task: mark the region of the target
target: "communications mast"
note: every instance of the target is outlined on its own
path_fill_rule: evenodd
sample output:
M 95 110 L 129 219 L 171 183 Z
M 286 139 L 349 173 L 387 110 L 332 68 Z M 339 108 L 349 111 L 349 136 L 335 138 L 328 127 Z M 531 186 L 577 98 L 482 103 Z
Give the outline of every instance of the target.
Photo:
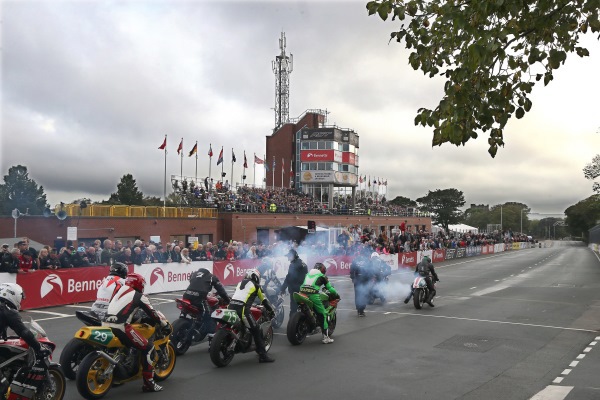
M 275 94 L 275 126 L 274 131 L 281 127 L 285 123 L 289 122 L 289 76 L 293 69 L 293 53 L 288 57 L 286 53 L 286 39 L 285 34 L 283 31 L 279 40 L 280 55 L 276 56 L 276 60 L 272 61 L 272 69 L 276 77 Z

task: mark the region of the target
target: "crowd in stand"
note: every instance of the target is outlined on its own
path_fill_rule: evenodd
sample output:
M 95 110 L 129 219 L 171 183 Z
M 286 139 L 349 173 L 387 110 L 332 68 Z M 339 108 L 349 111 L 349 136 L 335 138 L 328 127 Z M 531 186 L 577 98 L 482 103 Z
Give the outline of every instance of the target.
M 66 246 L 58 250 L 45 245 L 39 251 L 29 246 L 29 239 L 24 237 L 11 248 L 9 244 L 3 244 L 0 260 L 0 272 L 25 273 L 36 270 L 66 268 L 74 268 L 101 265 L 110 265 L 115 262 L 138 265 L 160 263 L 183 263 L 188 264 L 194 261 L 214 261 L 264 258 L 271 256 L 284 256 L 291 247 L 299 244 L 289 241 L 279 241 L 269 245 L 236 241 L 186 245 L 183 241 L 163 244 L 139 240 L 122 242 L 121 240 L 95 240 L 93 244 L 67 242 Z M 314 255 L 342 255 L 355 256 L 365 249 L 383 254 L 389 254 L 447 248 L 456 248 L 500 243 L 525 242 L 530 241 L 527 235 L 514 233 L 510 231 L 487 234 L 465 233 L 445 234 L 442 230 L 436 234 L 423 231 L 413 233 L 402 231 L 389 236 L 384 232 L 377 233 L 374 229 L 362 228 L 352 225 L 341 231 L 334 245 L 330 246 L 325 242 L 307 240 L 300 244 L 297 252 Z

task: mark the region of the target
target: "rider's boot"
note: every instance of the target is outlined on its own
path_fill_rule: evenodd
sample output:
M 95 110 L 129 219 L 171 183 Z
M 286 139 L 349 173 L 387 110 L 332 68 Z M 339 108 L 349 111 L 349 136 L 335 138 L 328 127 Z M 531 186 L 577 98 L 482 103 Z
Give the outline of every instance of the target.
M 149 371 L 144 371 L 143 374 L 143 384 L 142 388 L 143 392 L 158 392 L 163 390 L 163 387 L 159 385 L 154 381 L 153 376 L 153 371 L 147 372 Z
M 433 296 L 435 295 L 431 294 L 430 294 L 425 302 L 431 307 L 435 307 L 435 305 L 433 303 Z
M 329 336 L 329 331 L 328 329 L 323 332 L 322 344 L 329 344 L 334 342 L 334 339 Z
M 269 357 L 268 353 L 263 353 L 259 355 L 259 363 L 270 363 L 275 361 L 276 360 L 270 357 Z

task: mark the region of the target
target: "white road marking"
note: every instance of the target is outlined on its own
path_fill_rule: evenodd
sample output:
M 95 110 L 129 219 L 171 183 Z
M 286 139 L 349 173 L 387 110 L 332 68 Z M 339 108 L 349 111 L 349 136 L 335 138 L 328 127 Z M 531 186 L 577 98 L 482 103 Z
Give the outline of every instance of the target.
M 162 303 L 175 302 L 175 300 L 171 299 L 167 299 L 155 297 L 152 297 L 152 300 L 158 300 L 164 302 Z
M 47 318 L 35 319 L 36 323 L 38 321 L 44 321 L 49 320 L 60 319 L 68 317 L 73 317 L 76 315 L 67 315 L 63 316 L 49 317 Z
M 562 375 L 567 375 L 573 370 L 569 369 L 565 369 L 564 371 L 563 369 Z
M 561 386 L 549 385 L 544 389 L 531 398 L 530 400 L 564 400 L 573 388 L 572 386 Z
M 580 360 L 584 358 L 585 356 L 585 354 L 580 354 L 575 358 L 579 360 Z
M 560 377 L 558 377 L 554 379 L 553 382 L 554 383 L 559 384 L 557 383 L 561 383 L 564 378 Z
M 470 290 L 475 289 L 477 288 L 475 287 L 471 287 Z
M 590 346 L 594 346 L 598 343 L 595 341 L 594 341 L 590 343 Z
M 75 305 L 66 305 L 66 307 L 73 308 L 80 308 L 91 309 L 91 306 Z
M 72 315 L 54 312 L 37 310 L 27 310 L 26 312 L 32 313 L 36 313 L 52 315 L 59 317 L 63 317 L 62 318 L 71 316 Z
M 586 353 L 590 352 L 592 349 L 591 347 L 588 347 L 584 349 L 583 352 Z

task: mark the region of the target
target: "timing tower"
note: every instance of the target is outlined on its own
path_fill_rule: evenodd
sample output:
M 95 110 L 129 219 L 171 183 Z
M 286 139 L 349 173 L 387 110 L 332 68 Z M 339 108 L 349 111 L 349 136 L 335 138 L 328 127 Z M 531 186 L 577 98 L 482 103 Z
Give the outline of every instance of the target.
M 286 39 L 285 34 L 283 31 L 279 40 L 280 55 L 276 56 L 276 60 L 272 61 L 272 69 L 276 77 L 275 94 L 275 123 L 274 132 L 285 123 L 289 122 L 289 76 L 293 69 L 293 54 L 290 53 L 289 58 L 286 52 Z

